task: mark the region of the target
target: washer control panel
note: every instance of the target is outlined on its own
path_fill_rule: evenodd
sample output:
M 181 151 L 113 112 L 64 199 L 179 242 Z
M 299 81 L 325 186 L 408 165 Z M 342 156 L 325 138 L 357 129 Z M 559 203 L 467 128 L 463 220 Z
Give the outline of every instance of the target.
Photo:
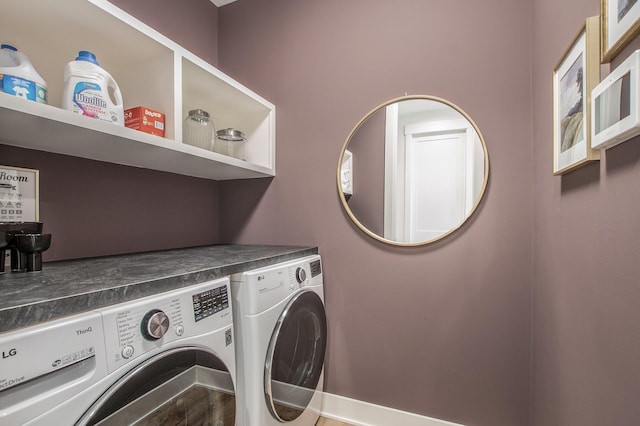
M 215 314 L 229 307 L 229 294 L 228 286 L 221 286 L 201 292 L 192 296 L 195 321 L 197 322 L 205 318 Z
M 170 321 L 168 316 L 162 310 L 156 309 L 151 309 L 143 318 L 141 324 L 141 331 L 144 338 L 148 340 L 157 340 L 163 337 L 169 329 Z
M 229 301 L 229 278 L 224 278 L 212 281 L 110 307 L 100 311 L 102 315 L 107 353 L 107 362 L 110 373 L 143 354 L 157 349 L 171 342 L 207 333 L 232 324 L 231 307 Z
M 307 275 L 305 269 L 304 269 L 301 267 L 297 267 L 295 272 L 295 276 L 296 280 L 299 284 L 304 284 L 306 281 Z

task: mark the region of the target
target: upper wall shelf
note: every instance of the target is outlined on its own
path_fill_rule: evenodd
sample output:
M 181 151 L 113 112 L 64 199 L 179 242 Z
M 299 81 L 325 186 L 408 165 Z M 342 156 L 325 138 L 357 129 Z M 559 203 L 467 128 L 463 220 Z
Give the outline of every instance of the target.
M 3 4 L 3 16 L 12 16 L 0 29 L 0 42 L 12 44 L 25 53 L 48 85 L 48 106 L 0 93 L 0 143 L 32 149 L 216 180 L 266 177 L 275 175 L 275 106 L 196 56 L 105 0 L 66 0 L 62 3 L 45 0 L 11 0 Z M 125 109 L 137 106 L 144 106 L 165 113 L 165 138 L 74 114 L 60 108 L 64 83 L 63 72 L 66 63 L 74 59 L 80 49 L 95 52 L 101 65 L 116 79 L 123 95 Z M 190 109 L 202 108 L 211 114 L 216 130 L 231 127 L 245 132 L 247 162 L 182 143 L 182 122 Z

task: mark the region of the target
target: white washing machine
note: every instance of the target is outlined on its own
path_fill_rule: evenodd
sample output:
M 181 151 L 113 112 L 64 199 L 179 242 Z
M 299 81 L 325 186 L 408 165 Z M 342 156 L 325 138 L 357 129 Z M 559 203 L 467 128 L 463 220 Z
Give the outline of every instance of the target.
M 323 369 L 327 337 L 327 329 L 324 302 L 323 278 L 320 255 L 314 255 L 231 276 L 231 285 L 236 345 L 238 425 L 247 426 L 265 426 L 287 424 L 292 426 L 315 425 L 321 409 L 323 382 Z
M 32 425 L 128 425 L 203 424 L 218 426 L 235 425 L 235 361 L 229 279 L 223 278 L 43 324 L 0 335 L 0 422 L 3 426 Z

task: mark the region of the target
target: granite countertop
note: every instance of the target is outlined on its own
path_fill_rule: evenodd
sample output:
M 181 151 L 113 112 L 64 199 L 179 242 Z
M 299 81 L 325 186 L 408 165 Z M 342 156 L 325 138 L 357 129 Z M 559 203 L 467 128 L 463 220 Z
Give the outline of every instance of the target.
M 317 247 L 238 245 L 216 245 L 199 247 L 45 263 L 42 272 L 22 273 L 7 273 L 0 275 L 0 333 L 50 320 L 171 290 L 296 258 L 318 253 Z

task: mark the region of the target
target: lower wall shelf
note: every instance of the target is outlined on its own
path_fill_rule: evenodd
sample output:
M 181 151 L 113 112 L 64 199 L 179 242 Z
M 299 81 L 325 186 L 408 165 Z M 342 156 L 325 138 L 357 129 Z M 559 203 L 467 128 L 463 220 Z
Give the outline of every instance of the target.
M 0 93 L 0 144 L 8 145 L 131 166 L 214 180 L 224 180 L 268 177 L 276 175 L 274 170 L 269 168 L 204 150 L 174 141 L 105 122 L 90 119 L 49 105 L 39 104 Z

